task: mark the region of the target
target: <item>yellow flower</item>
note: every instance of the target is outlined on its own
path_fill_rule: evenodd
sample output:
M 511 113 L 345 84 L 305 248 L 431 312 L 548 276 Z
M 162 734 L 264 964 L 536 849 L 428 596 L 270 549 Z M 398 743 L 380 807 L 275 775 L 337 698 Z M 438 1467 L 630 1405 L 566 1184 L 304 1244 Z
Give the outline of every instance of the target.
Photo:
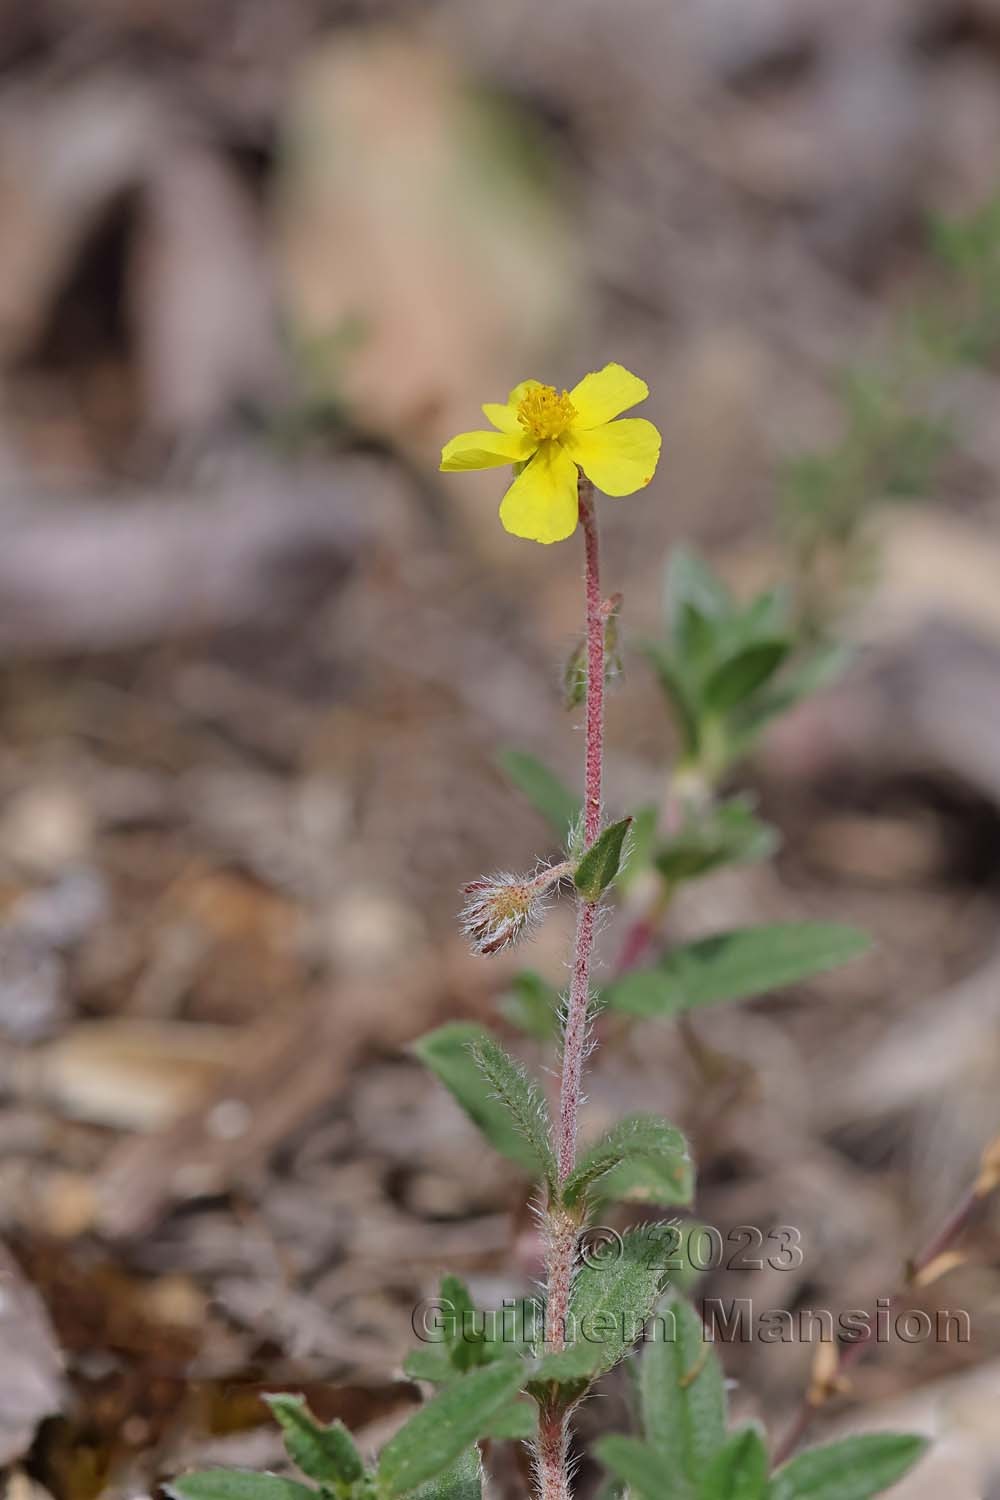
M 522 382 L 511 391 L 506 404 L 488 403 L 481 408 L 495 430 L 470 431 L 456 436 L 443 448 L 440 469 L 446 472 L 514 464 L 515 478 L 501 501 L 500 520 L 508 533 L 546 544 L 562 540 L 574 533 L 578 519 L 578 467 L 598 489 L 611 496 L 630 495 L 652 480 L 662 441 L 658 429 L 646 419 L 612 420 L 648 396 L 647 384 L 618 364 L 613 363 L 586 375 L 569 393 L 531 380 Z

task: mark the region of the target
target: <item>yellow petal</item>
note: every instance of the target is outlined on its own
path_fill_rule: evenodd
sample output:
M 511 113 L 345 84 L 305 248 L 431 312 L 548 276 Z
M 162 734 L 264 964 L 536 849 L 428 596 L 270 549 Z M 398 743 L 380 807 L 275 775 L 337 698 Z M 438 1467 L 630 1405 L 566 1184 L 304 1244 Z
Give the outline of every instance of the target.
M 518 421 L 518 406 L 528 391 L 541 385 L 537 380 L 528 379 L 521 382 L 509 392 L 507 403 L 487 403 L 482 406 L 483 413 L 492 424 L 504 433 L 522 434 L 525 430 L 523 425 Z
M 534 457 L 509 488 L 501 503 L 500 518 L 505 529 L 516 536 L 548 544 L 570 537 L 576 528 L 579 512 L 577 467 L 567 452 L 557 441 L 542 442 Z
M 524 461 L 529 457 L 537 445 L 522 431 L 519 435 L 483 430 L 463 433 L 452 439 L 442 450 L 440 470 L 446 472 L 494 467 Z
M 657 428 L 648 420 L 634 418 L 611 422 L 588 431 L 571 430 L 563 440 L 570 455 L 599 490 L 610 496 L 623 496 L 633 493 L 650 482 L 654 474 L 660 453 L 661 437 Z
M 608 363 L 601 371 L 588 373 L 569 393 L 569 398 L 577 413 L 573 426 L 579 430 L 589 430 L 609 421 L 648 396 L 647 384 L 617 363 Z
M 487 419 L 500 431 L 509 434 L 521 434 L 526 430 L 518 420 L 516 407 L 501 403 L 486 403 L 481 408 Z

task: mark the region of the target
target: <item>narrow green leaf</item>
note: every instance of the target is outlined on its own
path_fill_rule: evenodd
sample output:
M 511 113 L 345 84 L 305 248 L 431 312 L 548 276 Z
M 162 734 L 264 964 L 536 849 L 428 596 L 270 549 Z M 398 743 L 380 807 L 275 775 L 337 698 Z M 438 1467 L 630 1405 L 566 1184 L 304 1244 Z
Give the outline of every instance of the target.
M 621 1163 L 607 1172 L 597 1184 L 599 1198 L 605 1202 L 626 1202 L 660 1205 L 688 1205 L 692 1200 L 694 1185 L 694 1172 L 693 1165 L 681 1171 L 665 1157 L 639 1156 Z
M 632 1437 L 613 1435 L 601 1439 L 593 1446 L 596 1456 L 628 1489 L 630 1500 L 664 1500 L 664 1496 L 671 1496 L 673 1500 L 687 1500 L 688 1490 L 677 1488 L 675 1476 L 664 1463 L 662 1457 L 651 1445 Z
M 563 707 L 570 712 L 584 702 L 586 694 L 587 648 L 586 639 L 581 639 L 576 642 L 563 670 Z
M 186 1474 L 164 1483 L 165 1492 L 179 1500 L 317 1500 L 317 1492 L 310 1487 L 292 1480 L 270 1474 L 220 1468 Z
M 693 1191 L 693 1168 L 686 1140 L 681 1132 L 660 1117 L 643 1114 L 636 1114 L 622 1119 L 585 1152 L 563 1186 L 563 1200 L 571 1209 L 584 1201 L 596 1183 L 603 1196 L 609 1196 L 605 1186 L 608 1174 L 623 1166 L 649 1165 L 659 1179 L 669 1182 L 672 1188 L 671 1202 L 689 1202 Z
M 602 1255 L 581 1266 L 574 1283 L 566 1329 L 567 1348 L 544 1357 L 532 1389 L 549 1382 L 572 1387 L 586 1384 L 614 1366 L 639 1337 L 662 1289 L 672 1258 L 676 1257 L 676 1237 L 671 1226 L 654 1224 L 628 1231 Z
M 508 748 L 501 751 L 497 758 L 500 766 L 514 784 L 540 813 L 547 819 L 561 841 L 565 840 L 568 831 L 580 815 L 582 802 L 549 767 L 529 752 Z
M 735 727 L 751 738 L 770 721 L 821 689 L 836 681 L 851 660 L 852 651 L 841 643 L 820 646 L 800 660 L 795 660 L 765 689 L 743 704 L 733 717 Z
M 854 927 L 835 923 L 807 922 L 774 924 L 720 933 L 674 949 L 655 968 L 633 972 L 602 992 L 610 1008 L 644 1016 L 672 1016 L 695 1008 L 754 997 L 828 971 L 865 953 L 871 945 L 868 936 Z
M 482 1467 L 477 1447 L 471 1447 L 448 1470 L 422 1485 L 410 1495 L 410 1500 L 482 1500 Z
M 501 1046 L 485 1034 L 473 1047 L 473 1056 L 486 1082 L 503 1105 L 530 1148 L 535 1162 L 536 1171 L 550 1184 L 554 1184 L 557 1176 L 557 1167 L 551 1144 L 552 1131 L 547 1104 L 539 1087 L 522 1066 L 509 1056 Z
M 760 1433 L 755 1427 L 746 1427 L 732 1435 L 707 1466 L 698 1490 L 698 1500 L 764 1500 L 767 1490 L 768 1453 Z
M 668 628 L 673 633 L 685 605 L 691 606 L 703 616 L 710 618 L 723 618 L 733 611 L 733 601 L 727 587 L 700 556 L 685 547 L 677 547 L 672 552 L 667 565 L 664 588 L 664 609 Z
M 364 1468 L 361 1458 L 347 1429 L 342 1422 L 336 1421 L 328 1426 L 322 1424 L 311 1414 L 303 1397 L 283 1393 L 264 1397 L 282 1430 L 285 1446 L 291 1459 L 304 1474 L 322 1484 L 330 1486 L 349 1486 L 362 1477 Z
M 525 1441 L 533 1439 L 537 1435 L 538 1413 L 536 1404 L 527 1397 L 512 1402 L 493 1418 L 482 1436 L 497 1440 L 510 1440 Z
M 535 1151 L 512 1120 L 506 1106 L 484 1087 L 483 1077 L 472 1051 L 472 1046 L 490 1035 L 475 1023 L 456 1022 L 447 1024 L 425 1035 L 413 1044 L 414 1052 L 448 1089 L 494 1148 L 533 1175 L 539 1174 L 539 1162 Z
M 528 1036 L 540 1041 L 556 1041 L 560 1034 L 560 997 L 557 989 L 534 970 L 522 970 L 513 977 L 510 989 L 500 1002 L 501 1012 L 508 1021 Z
M 486 1432 L 493 1421 L 520 1389 L 528 1370 L 522 1360 L 500 1361 L 466 1375 L 454 1384 L 446 1387 L 415 1413 L 384 1447 L 379 1457 L 377 1473 L 380 1494 L 390 1497 L 403 1496 L 447 1470 L 467 1448 Z
M 713 1345 L 705 1340 L 701 1320 L 687 1300 L 672 1294 L 658 1310 L 664 1320 L 662 1327 L 657 1319 L 654 1340 L 646 1344 L 640 1363 L 640 1397 L 644 1434 L 657 1450 L 672 1473 L 696 1487 L 725 1440 L 726 1406 L 723 1372 Z
M 703 809 L 688 808 L 684 823 L 672 839 L 661 847 L 654 861 L 661 874 L 673 883 L 700 877 L 726 863 L 750 863 L 769 858 L 779 843 L 776 831 L 757 817 L 749 800 L 744 797 L 736 797 Z
M 656 641 L 638 642 L 640 649 L 654 668 L 674 714 L 683 750 L 688 757 L 696 756 L 700 743 L 700 711 L 698 694 L 688 675 L 670 647 Z
M 786 586 L 780 585 L 756 596 L 738 618 L 738 631 L 741 639 L 747 642 L 766 638 L 785 637 L 789 634 L 791 615 L 791 604 L 789 591 Z
M 429 1344 L 408 1352 L 403 1361 L 403 1371 L 412 1381 L 423 1381 L 436 1385 L 446 1384 L 457 1375 L 449 1349 L 445 1344 Z
M 767 1500 L 869 1500 L 897 1482 L 918 1462 L 929 1446 L 927 1439 L 920 1436 L 890 1433 L 874 1433 L 856 1436 L 806 1451 L 789 1461 L 772 1477 Z
M 714 714 L 726 715 L 747 700 L 775 674 L 789 652 L 790 642 L 786 639 L 774 639 L 757 641 L 734 653 L 711 673 L 704 685 L 703 698 L 706 709 Z
M 632 822 L 632 817 L 627 817 L 605 829 L 581 858 L 574 872 L 574 883 L 586 901 L 594 902 L 598 900 L 617 875 L 621 864 L 624 843 Z
M 440 1284 L 440 1302 L 451 1321 L 446 1342 L 451 1364 L 456 1372 L 464 1372 L 486 1362 L 483 1318 L 477 1314 L 469 1289 L 461 1279 L 453 1275 L 444 1275 Z

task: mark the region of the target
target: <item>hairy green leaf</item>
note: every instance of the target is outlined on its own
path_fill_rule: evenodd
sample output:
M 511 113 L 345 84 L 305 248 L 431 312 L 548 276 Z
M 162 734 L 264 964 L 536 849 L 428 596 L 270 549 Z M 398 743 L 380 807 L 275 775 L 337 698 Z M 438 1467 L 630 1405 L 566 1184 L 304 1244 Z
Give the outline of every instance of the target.
M 526 1398 L 513 1401 L 499 1412 L 490 1422 L 482 1436 L 498 1440 L 502 1439 L 524 1441 L 533 1439 L 537 1434 L 538 1416 L 537 1406 L 532 1400 Z
M 688 1205 L 693 1197 L 694 1178 L 693 1163 L 679 1173 L 676 1163 L 671 1163 L 666 1157 L 638 1156 L 622 1162 L 607 1172 L 597 1184 L 597 1195 L 602 1202 L 626 1202 L 660 1205 Z
M 871 940 L 860 930 L 842 923 L 807 922 L 772 924 L 717 934 L 674 949 L 654 968 L 629 973 L 603 993 L 609 1007 L 644 1016 L 671 1016 L 702 1006 L 751 998 L 830 970 L 867 952 Z
M 477 1447 L 471 1447 L 447 1470 L 411 1493 L 410 1500 L 482 1500 L 482 1467 Z
M 471 1444 L 487 1432 L 491 1423 L 506 1407 L 521 1387 L 529 1368 L 520 1359 L 500 1361 L 470 1373 L 441 1391 L 415 1413 L 382 1449 L 377 1466 L 378 1487 L 381 1494 L 390 1497 L 403 1496 L 447 1470 Z
M 493 1097 L 484 1085 L 483 1076 L 473 1054 L 473 1046 L 490 1037 L 485 1029 L 473 1023 L 458 1022 L 447 1024 L 425 1035 L 413 1044 L 413 1050 L 448 1089 L 494 1148 L 533 1175 L 539 1175 L 542 1169 L 536 1152 L 513 1121 L 505 1104 Z
M 917 1463 L 929 1446 L 926 1438 L 920 1436 L 891 1433 L 872 1433 L 847 1438 L 824 1446 L 807 1450 L 789 1461 L 773 1475 L 767 1500 L 869 1500 L 897 1482 Z
M 641 1358 L 639 1380 L 643 1430 L 672 1472 L 696 1487 L 725 1440 L 726 1401 L 722 1369 L 713 1345 L 705 1340 L 701 1319 L 686 1300 L 673 1294 L 659 1307 L 654 1339 L 646 1344 Z
M 686 1140 L 681 1132 L 660 1117 L 637 1114 L 622 1119 L 584 1153 L 564 1184 L 562 1194 L 563 1200 L 571 1209 L 583 1202 L 596 1184 L 602 1196 L 609 1197 L 606 1184 L 608 1174 L 621 1167 L 648 1167 L 659 1181 L 668 1183 L 672 1191 L 669 1202 L 689 1202 L 693 1191 L 693 1168 Z
M 303 1397 L 286 1394 L 275 1394 L 265 1398 L 282 1430 L 285 1446 L 291 1459 L 304 1474 L 322 1484 L 333 1487 L 338 1494 L 363 1476 L 364 1466 L 351 1436 L 342 1422 L 336 1421 L 328 1426 L 320 1423 L 310 1412 Z
M 166 1482 L 163 1486 L 167 1493 L 179 1500 L 316 1500 L 316 1491 L 310 1487 L 292 1480 L 270 1474 L 218 1468 L 186 1474 Z
M 574 872 L 574 883 L 585 901 L 596 902 L 619 873 L 624 843 L 632 822 L 632 817 L 626 817 L 605 829 L 583 855 Z
M 436 1385 L 446 1384 L 456 1376 L 456 1370 L 451 1358 L 450 1349 L 444 1344 L 428 1344 L 408 1352 L 403 1361 L 403 1371 L 413 1381 L 423 1381 Z
M 630 1500 L 663 1500 L 668 1495 L 674 1500 L 688 1500 L 688 1491 L 676 1486 L 675 1477 L 664 1463 L 662 1456 L 649 1444 L 632 1437 L 614 1435 L 600 1439 L 595 1445 L 596 1456 L 613 1474 L 627 1486 Z
M 546 818 L 562 842 L 566 839 L 568 831 L 579 817 L 583 801 L 567 787 L 558 775 L 531 753 L 507 747 L 498 754 L 498 763 L 513 783 L 536 809 Z
M 583 1386 L 615 1365 L 640 1335 L 663 1286 L 672 1259 L 676 1256 L 676 1236 L 670 1225 L 651 1225 L 634 1229 L 606 1245 L 579 1269 L 573 1286 L 566 1332 L 567 1348 L 544 1357 L 532 1390 L 549 1382 L 573 1388 Z
M 760 1433 L 755 1427 L 745 1427 L 731 1436 L 705 1469 L 697 1494 L 697 1500 L 764 1500 L 767 1491 L 768 1453 Z
M 557 1175 L 556 1163 L 551 1144 L 551 1123 L 545 1098 L 536 1082 L 530 1078 L 525 1069 L 487 1034 L 473 1045 L 473 1056 L 486 1082 L 503 1105 L 530 1148 L 535 1162 L 536 1171 L 547 1182 L 554 1185 Z

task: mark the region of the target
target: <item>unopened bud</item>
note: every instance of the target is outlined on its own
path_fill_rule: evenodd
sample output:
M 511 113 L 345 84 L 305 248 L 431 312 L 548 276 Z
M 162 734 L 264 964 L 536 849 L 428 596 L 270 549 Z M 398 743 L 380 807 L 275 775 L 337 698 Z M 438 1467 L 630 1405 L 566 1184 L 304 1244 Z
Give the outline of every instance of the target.
M 521 877 L 503 873 L 473 881 L 463 887 L 464 903 L 461 913 L 462 928 L 475 952 L 486 955 L 497 953 L 514 944 L 528 927 L 539 921 L 544 911 L 546 893 L 569 872 L 570 866 L 566 864 L 548 868 L 534 877 Z

